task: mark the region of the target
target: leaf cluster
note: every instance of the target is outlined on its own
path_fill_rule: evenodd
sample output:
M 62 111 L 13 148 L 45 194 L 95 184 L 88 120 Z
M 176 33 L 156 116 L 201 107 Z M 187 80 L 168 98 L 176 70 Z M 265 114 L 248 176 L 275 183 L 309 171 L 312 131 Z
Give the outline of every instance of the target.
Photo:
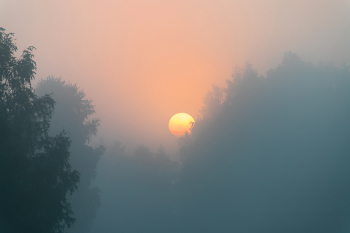
M 36 67 L 33 53 L 34 47 L 28 47 L 18 60 L 14 55 L 17 49 L 13 39 L 13 34 L 7 34 L 4 29 L 0 27 L 0 191 L 0 230 L 7 232 L 33 232 L 58 233 L 62 232 L 74 222 L 70 205 L 66 198 L 67 193 L 72 193 L 76 190 L 79 179 L 79 172 L 71 170 L 69 162 L 69 152 L 70 140 L 63 132 L 51 138 L 48 133 L 55 102 L 49 95 L 37 97 L 30 83 L 34 78 Z

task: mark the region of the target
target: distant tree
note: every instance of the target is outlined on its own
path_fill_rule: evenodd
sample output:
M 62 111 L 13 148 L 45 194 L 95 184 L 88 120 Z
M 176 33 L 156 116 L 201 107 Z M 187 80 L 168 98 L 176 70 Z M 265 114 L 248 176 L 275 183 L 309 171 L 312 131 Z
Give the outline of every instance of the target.
M 54 108 L 54 100 L 48 95 L 39 98 L 35 94 L 30 82 L 34 79 L 36 67 L 32 52 L 35 47 L 31 47 L 23 51 L 22 58 L 16 59 L 13 54 L 18 50 L 12 39 L 13 34 L 7 34 L 4 29 L 0 27 L 0 232 L 60 233 L 71 226 L 74 221 L 72 210 L 66 196 L 76 190 L 79 179 L 79 172 L 72 171 L 69 161 L 69 151 L 70 141 L 61 130 L 57 136 L 49 136 L 50 119 Z
M 181 214 L 185 232 L 289 232 L 310 233 L 342 232 L 349 226 L 350 204 L 350 120 L 350 71 L 348 67 L 338 67 L 328 64 L 315 65 L 302 61 L 296 54 L 287 53 L 281 63 L 276 68 L 269 70 L 265 76 L 260 76 L 249 63 L 242 69 L 237 69 L 224 88 L 214 87 L 204 100 L 204 106 L 201 118 L 197 120 L 189 138 L 183 138 L 180 151 L 184 160 L 180 178 L 181 201 L 183 206 Z
M 107 150 L 106 155 L 103 156 L 99 165 L 99 174 L 97 181 L 102 190 L 102 203 L 98 218 L 94 227 L 96 232 L 133 232 L 137 233 L 148 232 L 180 232 L 175 227 L 177 223 L 177 193 L 175 192 L 176 180 L 178 173 L 178 163 L 171 161 L 161 146 L 156 153 L 152 153 L 146 146 L 138 146 L 133 153 L 127 153 L 121 143 L 117 142 Z
M 49 135 L 54 135 L 66 128 L 72 142 L 70 147 L 71 157 L 71 166 L 80 173 L 80 182 L 78 186 L 78 192 L 75 192 L 69 199 L 72 205 L 74 216 L 77 221 L 69 231 L 71 232 L 84 233 L 88 231 L 92 223 L 100 203 L 99 189 L 96 187 L 91 187 L 91 183 L 96 175 L 96 168 L 100 157 L 104 152 L 104 146 L 93 148 L 88 144 L 92 136 L 96 135 L 100 120 L 96 118 L 90 118 L 95 112 L 91 100 L 86 99 L 85 93 L 74 84 L 67 83 L 59 78 L 50 77 L 40 81 L 36 89 L 37 95 L 43 95 L 51 93 L 56 102 L 55 109 L 51 121 L 51 125 L 49 131 Z

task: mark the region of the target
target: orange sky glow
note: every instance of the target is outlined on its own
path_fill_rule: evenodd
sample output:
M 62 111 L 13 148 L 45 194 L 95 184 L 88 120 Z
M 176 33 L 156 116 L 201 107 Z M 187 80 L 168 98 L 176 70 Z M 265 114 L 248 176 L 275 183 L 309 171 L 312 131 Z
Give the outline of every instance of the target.
M 117 140 L 132 146 L 142 144 L 155 148 L 162 144 L 171 154 L 175 151 L 176 141 L 167 128 L 171 116 L 179 112 L 187 112 L 196 119 L 202 106 L 202 98 L 210 90 L 213 83 L 222 87 L 232 73 L 233 68 L 237 65 L 242 66 L 248 60 L 262 74 L 280 62 L 284 52 L 293 51 L 306 60 L 316 62 L 320 59 L 333 58 L 338 62 L 350 61 L 347 57 L 339 57 L 333 56 L 341 38 L 348 35 L 350 20 L 349 1 L 330 1 L 302 0 L 290 1 L 270 0 L 266 1 L 252 0 L 180 0 L 176 1 L 154 0 L 134 0 L 122 1 L 104 0 L 50 1 L 0 0 L 0 26 L 15 34 L 17 44 L 20 51 L 31 45 L 36 47 L 35 58 L 38 67 L 36 80 L 50 76 L 61 76 L 63 80 L 75 83 L 82 88 L 95 105 L 96 115 L 101 118 L 102 122 L 97 140 L 107 143 Z

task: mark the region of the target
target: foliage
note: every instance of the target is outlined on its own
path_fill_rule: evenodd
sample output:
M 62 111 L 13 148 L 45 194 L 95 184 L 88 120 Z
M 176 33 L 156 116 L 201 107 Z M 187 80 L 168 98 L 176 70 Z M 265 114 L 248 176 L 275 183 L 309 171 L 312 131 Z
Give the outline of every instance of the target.
M 64 132 L 60 132 L 57 136 L 49 137 L 48 132 L 55 101 L 48 95 L 39 98 L 35 94 L 30 82 L 34 79 L 36 67 L 32 52 L 35 47 L 29 47 L 18 60 L 13 56 L 17 49 L 13 41 L 12 34 L 7 34 L 1 27 L 0 32 L 0 191 L 0 228 L 5 232 L 15 232 L 58 233 L 62 232 L 74 222 L 71 207 L 66 197 L 67 193 L 72 193 L 76 190 L 79 179 L 79 173 L 71 169 L 69 162 L 69 152 L 70 140 L 66 137 Z
M 266 76 L 259 76 L 249 63 L 244 69 L 237 69 L 225 88 L 213 90 L 206 98 L 202 118 L 196 121 L 190 140 L 183 138 L 181 152 L 184 159 L 181 174 L 181 184 L 183 209 L 182 214 L 186 229 L 204 232 L 341 232 L 345 229 L 350 211 L 350 173 L 348 168 L 350 164 L 350 122 L 350 70 L 345 67 L 339 68 L 329 64 L 314 65 L 303 61 L 294 53 L 287 53 L 281 64 L 267 72 Z
M 87 99 L 85 93 L 78 88 L 76 84 L 67 83 L 60 78 L 50 77 L 40 81 L 36 89 L 37 95 L 43 95 L 50 93 L 56 102 L 55 109 L 51 121 L 51 125 L 49 131 L 49 135 L 54 135 L 66 128 L 72 142 L 70 149 L 71 157 L 71 166 L 80 173 L 80 182 L 78 186 L 79 191 L 74 193 L 69 199 L 72 205 L 74 216 L 77 221 L 71 229 L 70 227 L 70 232 L 80 232 L 84 233 L 88 231 L 95 216 L 97 209 L 100 205 L 100 196 L 98 187 L 91 187 L 91 183 L 96 175 L 96 168 L 100 157 L 104 152 L 104 147 L 100 146 L 96 148 L 91 147 L 88 143 L 93 135 L 96 135 L 100 120 L 96 118 L 91 118 L 95 111 L 91 100 Z

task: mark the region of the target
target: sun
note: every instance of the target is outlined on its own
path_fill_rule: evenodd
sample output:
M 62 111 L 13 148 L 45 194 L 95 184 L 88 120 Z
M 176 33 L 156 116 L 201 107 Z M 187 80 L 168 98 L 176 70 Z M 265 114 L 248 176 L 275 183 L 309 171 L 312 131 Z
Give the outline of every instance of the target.
M 195 121 L 194 121 L 193 117 L 186 113 L 178 113 L 174 115 L 173 115 L 170 120 L 169 123 L 169 129 L 172 134 L 178 137 L 184 136 L 186 132 L 190 133 L 193 125 Z

